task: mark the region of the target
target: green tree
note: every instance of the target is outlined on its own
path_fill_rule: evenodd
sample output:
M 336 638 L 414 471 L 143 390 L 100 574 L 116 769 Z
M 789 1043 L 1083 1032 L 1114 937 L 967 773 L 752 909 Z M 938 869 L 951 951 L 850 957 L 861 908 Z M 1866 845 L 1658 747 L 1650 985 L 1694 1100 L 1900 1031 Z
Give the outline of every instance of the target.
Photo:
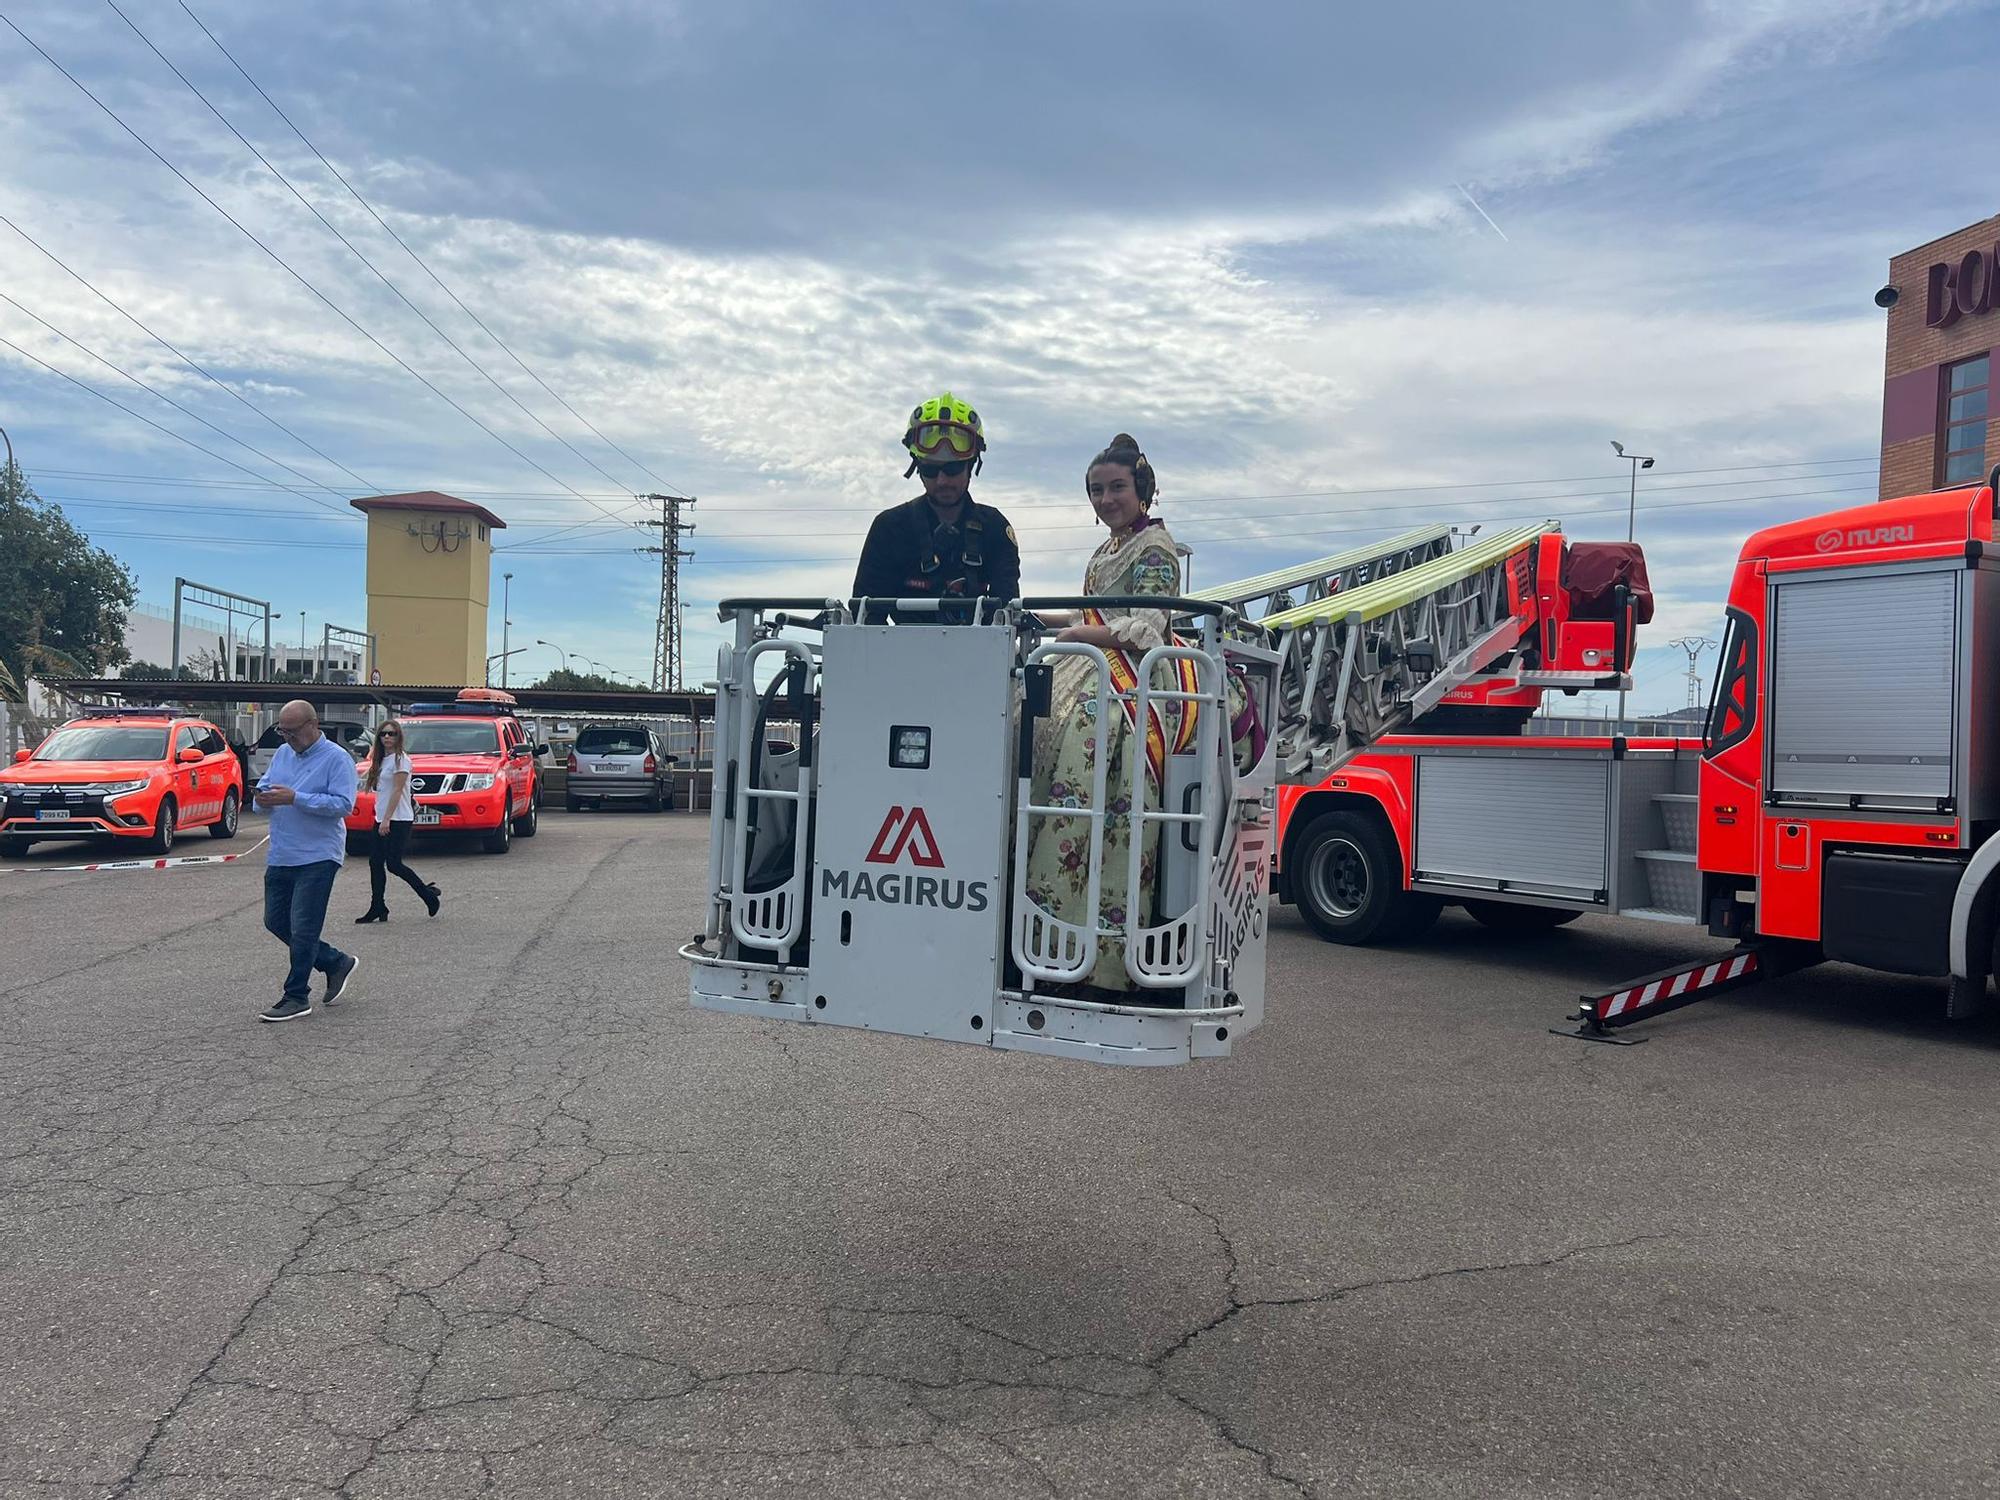
M 57 505 L 40 500 L 16 466 L 0 470 L 0 591 L 0 663 L 17 684 L 41 673 L 100 675 L 130 658 L 123 641 L 127 617 L 137 591 L 133 576 L 112 554 L 92 546 Z
M 182 665 L 177 674 L 169 671 L 166 665 L 140 660 L 126 662 L 119 675 L 125 680 L 165 680 L 172 679 L 186 681 L 201 680 L 203 675 L 186 664 Z
M 629 682 L 619 682 L 598 674 L 580 673 L 565 669 L 556 669 L 539 681 L 531 685 L 532 690 L 581 691 L 607 691 L 628 692 L 641 689 Z

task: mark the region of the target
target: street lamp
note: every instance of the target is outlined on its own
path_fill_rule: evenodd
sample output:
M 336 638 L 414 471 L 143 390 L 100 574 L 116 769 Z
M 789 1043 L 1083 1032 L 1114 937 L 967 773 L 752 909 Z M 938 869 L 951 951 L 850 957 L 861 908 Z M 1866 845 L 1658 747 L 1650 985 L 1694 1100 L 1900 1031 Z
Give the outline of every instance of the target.
M 1619 457 L 1631 465 L 1631 482 L 1628 500 L 1628 542 L 1634 540 L 1635 532 L 1636 497 L 1636 476 L 1640 469 L 1652 469 L 1656 458 L 1627 453 L 1622 443 L 1612 439 L 1611 445 Z
M 492 665 L 496 661 L 505 661 L 505 657 L 514 654 L 519 654 L 528 648 L 513 648 L 512 650 L 503 654 L 497 654 L 489 655 L 486 659 L 486 685 L 491 686 Z M 504 680 L 504 664 L 503 666 L 503 682 Z
M 1630 465 L 1630 486 L 1628 496 L 1628 544 L 1635 539 L 1636 511 L 1636 476 L 1641 469 L 1651 469 L 1656 461 L 1654 457 L 1628 454 L 1622 442 L 1611 439 L 1611 445 L 1618 456 Z M 1618 718 L 1622 723 L 1625 714 L 1626 700 L 1626 690 L 1621 687 L 1618 702 Z
M 0 443 L 4 443 L 7 457 L 5 469 L 0 469 L 0 477 L 3 477 L 14 468 L 14 457 L 10 439 L 6 433 L 4 428 L 0 428 Z
M 501 686 L 504 690 L 508 685 L 508 660 L 512 653 L 508 649 L 509 644 L 511 584 L 512 572 L 504 572 L 503 577 L 503 650 L 501 654 Z
M 562 658 L 563 665 L 562 670 L 569 672 L 569 654 L 564 649 L 552 642 L 537 638 L 536 645 L 546 646 L 557 651 Z

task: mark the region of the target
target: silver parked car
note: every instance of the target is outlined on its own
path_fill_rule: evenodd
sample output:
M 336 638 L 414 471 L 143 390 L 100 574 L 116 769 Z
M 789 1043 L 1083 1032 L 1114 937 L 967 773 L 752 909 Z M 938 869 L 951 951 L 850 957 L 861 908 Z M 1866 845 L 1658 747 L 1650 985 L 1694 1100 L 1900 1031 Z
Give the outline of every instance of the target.
M 598 724 L 586 725 L 577 735 L 567 762 L 566 806 L 572 812 L 617 801 L 638 802 L 656 813 L 672 805 L 671 767 L 677 758 L 666 753 L 657 732 L 642 724 Z

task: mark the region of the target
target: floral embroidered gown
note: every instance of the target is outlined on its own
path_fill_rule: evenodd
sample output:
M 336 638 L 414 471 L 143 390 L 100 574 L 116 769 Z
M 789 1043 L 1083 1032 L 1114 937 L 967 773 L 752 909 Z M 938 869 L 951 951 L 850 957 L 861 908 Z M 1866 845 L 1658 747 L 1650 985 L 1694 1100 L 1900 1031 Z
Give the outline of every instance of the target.
M 1130 792 L 1133 757 L 1144 758 L 1144 746 L 1121 703 L 1099 704 L 1094 662 L 1085 657 L 1062 657 L 1055 666 L 1050 715 L 1037 724 L 1033 781 L 1033 799 L 1042 806 L 1089 807 L 1101 735 L 1108 763 L 1098 924 L 1122 935 L 1099 933 L 1096 962 L 1083 981 L 1105 989 L 1130 990 L 1122 934 L 1129 900 L 1127 882 L 1132 834 Z M 1026 889 L 1030 900 L 1065 922 L 1085 922 L 1092 825 L 1087 817 L 1050 816 L 1034 819 L 1028 848 Z M 1162 522 L 1151 521 L 1128 536 L 1106 538 L 1087 565 L 1083 592 L 1102 595 L 1178 595 L 1181 572 L 1175 542 Z M 1146 650 L 1165 643 L 1169 620 L 1166 610 L 1106 608 L 1101 620 L 1120 640 L 1134 670 Z M 1148 920 L 1156 878 L 1160 824 L 1149 826 L 1142 862 L 1141 920 Z M 1164 733 L 1171 737 L 1179 718 L 1178 703 L 1157 704 Z M 1145 784 L 1146 806 L 1160 806 L 1160 789 L 1148 773 Z M 1156 690 L 1172 686 L 1165 668 L 1155 673 Z

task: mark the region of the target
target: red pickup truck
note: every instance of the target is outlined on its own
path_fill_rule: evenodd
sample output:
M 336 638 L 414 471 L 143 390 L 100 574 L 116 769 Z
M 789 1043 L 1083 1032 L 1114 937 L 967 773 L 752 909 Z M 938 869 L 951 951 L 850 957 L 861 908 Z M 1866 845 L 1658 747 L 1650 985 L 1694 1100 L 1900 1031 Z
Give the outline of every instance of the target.
M 507 853 L 515 836 L 532 837 L 536 833 L 541 792 L 537 757 L 547 754 L 547 745 L 531 745 L 511 695 L 493 689 L 467 688 L 449 703 L 415 703 L 399 717 L 412 767 L 412 787 L 416 832 L 479 832 L 487 853 Z M 347 824 L 351 841 L 359 847 L 375 820 L 375 796 L 363 787 Z

